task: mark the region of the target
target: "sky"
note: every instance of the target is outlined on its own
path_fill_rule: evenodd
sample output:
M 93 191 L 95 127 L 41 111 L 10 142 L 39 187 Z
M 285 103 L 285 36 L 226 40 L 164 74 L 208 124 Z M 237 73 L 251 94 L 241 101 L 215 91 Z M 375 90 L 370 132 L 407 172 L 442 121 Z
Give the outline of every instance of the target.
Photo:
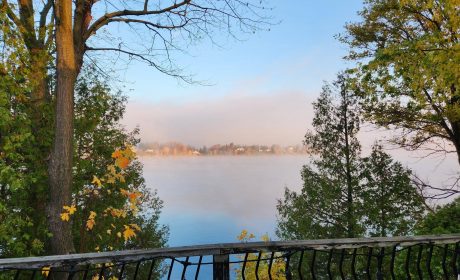
M 305 0 L 293 0 L 283 5 L 278 1 L 271 0 L 274 8 L 272 14 L 275 24 L 269 30 L 241 36 L 240 40 L 229 39 L 223 35 L 214 37 L 219 46 L 205 40 L 189 48 L 187 54 L 179 54 L 174 58 L 187 74 L 191 74 L 200 83 L 188 84 L 163 74 L 142 63 L 133 63 L 118 73 L 125 86 L 125 92 L 130 96 L 123 124 L 129 129 L 139 126 L 142 142 L 160 142 L 177 141 L 198 147 L 224 143 L 273 145 L 293 145 L 302 143 L 305 133 L 311 126 L 313 112 L 311 104 L 318 96 L 324 83 L 333 81 L 338 73 L 353 65 L 343 59 L 349 49 L 333 37 L 344 32 L 345 23 L 360 21 L 357 12 L 363 8 L 361 0 L 325 0 L 321 1 Z M 458 164 L 454 155 L 424 158 L 424 152 L 415 153 L 398 150 L 388 150 L 396 159 L 413 168 L 426 179 L 434 183 L 441 183 L 456 174 Z M 364 152 L 369 151 L 372 144 L 377 140 L 389 135 L 368 127 L 363 129 L 360 134 Z
M 176 63 L 183 68 L 185 73 L 193 75 L 198 84 L 188 84 L 166 76 L 142 63 L 133 63 L 120 74 L 126 85 L 129 101 L 124 122 L 128 127 L 140 126 L 141 136 L 143 142 L 159 141 L 157 142 L 176 141 L 199 146 L 220 143 L 259 144 L 276 144 L 287 145 L 300 144 L 312 118 L 311 103 L 319 93 L 324 81 L 332 81 L 338 72 L 345 69 L 347 64 L 342 58 L 348 49 L 333 37 L 343 31 L 343 27 L 346 22 L 358 20 L 356 13 L 361 7 L 361 1 L 350 0 L 344 1 L 335 0 L 319 1 L 302 0 L 290 1 L 289 5 L 271 0 L 273 8 L 271 15 L 275 24 L 267 31 L 262 31 L 249 35 L 241 34 L 239 41 L 222 36 L 216 36 L 217 45 L 205 40 L 190 48 L 188 54 L 180 54 L 175 57 Z

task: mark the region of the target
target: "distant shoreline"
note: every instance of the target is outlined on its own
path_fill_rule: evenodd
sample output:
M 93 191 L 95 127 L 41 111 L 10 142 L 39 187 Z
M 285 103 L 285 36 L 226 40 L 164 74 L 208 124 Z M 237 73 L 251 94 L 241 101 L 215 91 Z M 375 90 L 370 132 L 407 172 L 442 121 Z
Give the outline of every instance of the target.
M 153 143 L 141 143 L 136 149 L 136 151 L 139 155 L 156 157 L 157 156 L 167 157 L 174 156 L 188 156 L 192 157 L 205 156 L 213 156 L 220 155 L 225 156 L 270 155 L 281 155 L 308 154 L 306 147 L 302 145 L 281 146 L 276 144 L 270 145 L 241 145 L 232 143 L 226 144 L 216 144 L 209 147 L 205 146 L 200 147 L 200 148 L 178 142 L 159 143 L 155 142 Z
M 307 156 L 310 154 L 306 152 L 304 153 L 294 153 L 272 154 L 221 154 L 217 154 L 213 155 L 209 154 L 205 155 L 185 155 L 187 154 L 179 155 L 157 155 L 145 153 L 137 153 L 137 156 L 141 157 L 156 158 L 181 158 L 186 157 L 190 158 L 211 157 L 270 157 L 277 156 L 275 157 L 294 156 Z

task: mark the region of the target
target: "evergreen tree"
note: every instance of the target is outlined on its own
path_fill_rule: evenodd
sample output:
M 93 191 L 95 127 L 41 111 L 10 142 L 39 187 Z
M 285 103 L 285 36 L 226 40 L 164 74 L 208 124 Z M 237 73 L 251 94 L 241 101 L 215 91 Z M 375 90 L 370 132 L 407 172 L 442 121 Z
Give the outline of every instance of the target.
M 357 139 L 359 128 L 359 108 L 344 76 L 339 76 L 333 87 L 325 86 L 318 100 L 314 104 L 315 115 L 313 121 L 314 132 L 307 132 L 305 143 L 308 149 L 315 154 L 310 165 L 304 166 L 301 173 L 304 184 L 299 193 L 286 189 L 284 199 L 278 202 L 279 217 L 277 235 L 283 239 L 307 239 L 373 236 L 406 235 L 412 232 L 413 226 L 423 213 L 424 209 L 423 199 L 411 183 L 410 176 L 411 172 L 382 151 L 382 146 L 374 145 L 371 155 L 365 158 L 361 156 L 360 145 Z M 337 98 L 332 97 L 337 92 Z
M 278 236 L 287 239 L 294 238 L 298 239 L 338 237 L 355 237 L 363 234 L 364 230 L 359 224 L 360 219 L 361 201 L 359 197 L 360 187 L 359 183 L 360 163 L 359 159 L 360 145 L 356 137 L 359 127 L 359 122 L 357 106 L 352 94 L 348 88 L 344 76 L 339 75 L 338 79 L 332 86 L 326 85 L 317 101 L 313 105 L 315 112 L 313 123 L 314 131 L 308 131 L 304 139 L 308 150 L 315 154 L 312 164 L 304 166 L 301 173 L 304 184 L 300 194 L 286 190 L 284 201 L 279 201 L 278 205 L 279 217 L 279 225 Z M 339 102 L 335 104 L 334 93 L 338 93 Z
M 362 219 L 363 224 L 366 229 L 366 235 L 375 236 L 400 236 L 412 233 L 415 222 L 422 218 L 425 210 L 423 198 L 411 184 L 411 171 L 392 159 L 391 156 L 384 152 L 381 145 L 375 144 L 370 155 L 362 160 L 362 197 L 363 205 L 366 210 Z

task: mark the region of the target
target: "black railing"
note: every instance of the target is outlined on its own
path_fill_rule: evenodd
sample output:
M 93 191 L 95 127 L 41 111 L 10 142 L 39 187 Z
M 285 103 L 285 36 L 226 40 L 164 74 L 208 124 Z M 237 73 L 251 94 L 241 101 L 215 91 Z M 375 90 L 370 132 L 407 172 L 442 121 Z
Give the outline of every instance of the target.
M 135 279 L 276 279 L 460 279 L 460 234 L 450 235 L 403 237 L 339 239 L 292 241 L 278 241 L 218 244 L 142 250 L 135 250 L 39 257 L 0 259 L 0 279 Z

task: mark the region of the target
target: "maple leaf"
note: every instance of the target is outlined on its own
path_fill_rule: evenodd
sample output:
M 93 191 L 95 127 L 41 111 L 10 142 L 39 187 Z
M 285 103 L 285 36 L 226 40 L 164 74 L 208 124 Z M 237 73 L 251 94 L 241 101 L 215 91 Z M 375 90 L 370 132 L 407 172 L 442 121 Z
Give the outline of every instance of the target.
M 93 175 L 93 179 L 91 183 L 97 185 L 99 188 L 102 184 L 101 181 L 97 176 Z
M 97 213 L 93 211 L 90 211 L 89 219 L 94 219 L 96 217 Z
M 132 148 L 133 147 L 128 146 L 124 151 L 124 153 L 125 157 L 129 158 L 133 158 L 135 157 L 135 153 Z
M 122 154 L 120 150 L 117 150 L 112 153 L 112 158 L 118 158 L 122 156 Z
M 123 232 L 123 236 L 125 240 L 126 241 L 127 241 L 133 237 L 137 236 L 136 235 L 136 234 L 132 228 L 130 226 L 124 225 L 125 229 Z
M 128 158 L 124 157 L 120 157 L 116 159 L 115 163 L 119 168 L 124 169 L 129 165 L 130 161 Z
M 128 197 L 129 197 L 130 202 L 134 204 L 135 203 L 137 202 L 137 198 L 141 196 L 142 195 L 138 192 L 132 192 L 134 193 L 129 193 Z
M 66 210 L 69 215 L 73 215 L 76 211 L 77 210 L 75 206 L 76 205 L 73 205 L 69 206 L 63 206 L 63 209 Z
M 65 212 L 63 213 L 61 213 L 60 216 L 61 220 L 64 221 L 69 221 L 70 219 L 69 213 Z
M 87 230 L 92 230 L 93 226 L 94 228 L 95 223 L 94 219 L 90 219 L 88 220 L 87 220 L 86 224 Z
M 97 212 L 91 211 L 90 210 L 90 214 L 86 223 L 86 226 L 87 230 L 92 230 L 95 224 L 96 224 L 95 220 L 94 220 L 97 214 L 95 213 Z

